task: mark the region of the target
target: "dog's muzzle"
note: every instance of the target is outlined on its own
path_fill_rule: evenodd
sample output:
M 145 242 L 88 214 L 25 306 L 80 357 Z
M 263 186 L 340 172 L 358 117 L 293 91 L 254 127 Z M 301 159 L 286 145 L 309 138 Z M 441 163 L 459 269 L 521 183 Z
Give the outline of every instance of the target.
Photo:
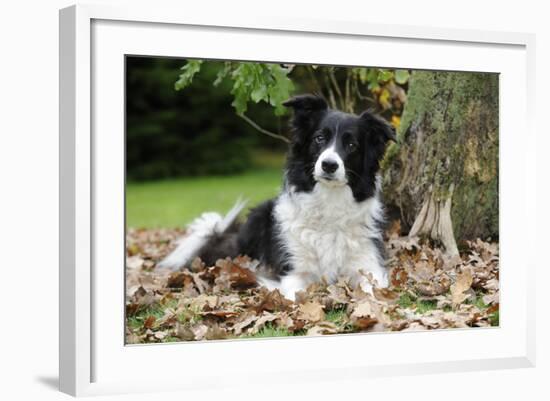
M 322 152 L 315 164 L 314 171 L 314 177 L 316 181 L 330 184 L 331 185 L 342 185 L 347 183 L 344 164 L 338 153 L 337 154 L 332 147 Z

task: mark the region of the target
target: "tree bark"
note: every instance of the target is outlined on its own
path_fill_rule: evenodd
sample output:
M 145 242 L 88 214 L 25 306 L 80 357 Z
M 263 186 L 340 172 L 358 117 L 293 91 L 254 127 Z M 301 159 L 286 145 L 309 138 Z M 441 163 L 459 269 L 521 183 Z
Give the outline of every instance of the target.
M 398 131 L 398 142 L 390 147 L 382 165 L 385 201 L 389 208 L 398 212 L 404 229 L 411 235 L 425 234 L 443 243 L 449 254 L 458 254 L 456 240 L 498 238 L 498 75 L 487 73 L 414 71 L 411 76 L 407 101 Z

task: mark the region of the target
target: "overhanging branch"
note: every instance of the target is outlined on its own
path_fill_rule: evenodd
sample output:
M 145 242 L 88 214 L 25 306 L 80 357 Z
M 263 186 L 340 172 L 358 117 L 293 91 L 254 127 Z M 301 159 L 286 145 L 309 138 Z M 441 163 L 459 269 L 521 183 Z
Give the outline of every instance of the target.
M 250 118 L 243 114 L 236 114 L 241 118 L 258 131 L 270 137 L 284 141 L 286 143 L 290 143 L 290 140 L 284 136 L 277 134 L 265 129 L 260 126 Z

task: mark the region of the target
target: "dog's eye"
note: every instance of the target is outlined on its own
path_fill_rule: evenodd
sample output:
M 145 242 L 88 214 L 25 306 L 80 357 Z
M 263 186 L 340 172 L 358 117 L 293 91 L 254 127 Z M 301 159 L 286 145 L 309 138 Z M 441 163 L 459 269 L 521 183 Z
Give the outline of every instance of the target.
M 314 139 L 315 143 L 320 144 L 324 144 L 325 140 L 325 137 L 322 135 L 318 135 L 314 137 Z
M 356 144 L 352 142 L 351 142 L 347 144 L 347 147 L 348 151 L 352 152 L 356 150 L 357 148 L 357 144 Z

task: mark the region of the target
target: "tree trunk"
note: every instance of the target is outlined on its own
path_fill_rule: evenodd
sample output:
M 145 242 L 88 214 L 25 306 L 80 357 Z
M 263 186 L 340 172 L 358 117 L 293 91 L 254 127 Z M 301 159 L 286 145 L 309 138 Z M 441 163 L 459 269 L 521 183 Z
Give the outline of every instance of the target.
M 391 146 L 383 162 L 385 201 L 389 208 L 398 212 L 404 229 L 410 230 L 409 235 L 425 234 L 436 240 L 441 241 L 450 255 L 458 254 L 456 240 L 498 238 L 498 74 L 474 73 L 415 71 L 411 76 L 407 101 L 398 131 L 398 143 Z

